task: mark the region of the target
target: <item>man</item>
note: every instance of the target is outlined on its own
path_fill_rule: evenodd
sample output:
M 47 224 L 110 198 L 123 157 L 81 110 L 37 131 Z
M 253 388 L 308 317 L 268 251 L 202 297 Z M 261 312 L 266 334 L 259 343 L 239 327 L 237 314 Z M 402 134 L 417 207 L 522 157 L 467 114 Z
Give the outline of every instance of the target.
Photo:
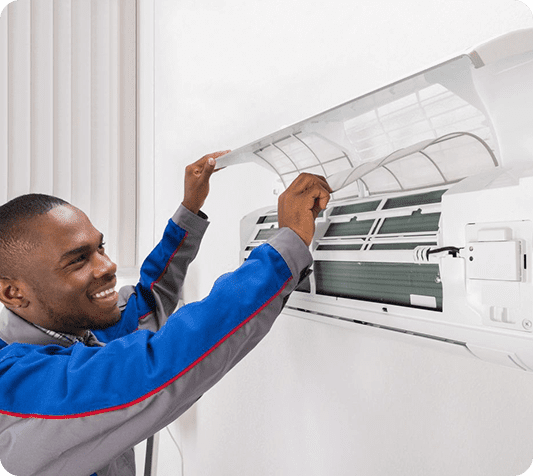
M 184 201 L 166 227 L 162 240 L 144 261 L 139 284 L 116 291 L 116 265 L 106 256 L 102 237 L 82 211 L 54 197 L 36 195 L 22 196 L 0 207 L 0 300 L 6 307 L 0 314 L 0 458 L 5 468 L 16 475 L 63 476 L 135 476 L 133 446 L 173 422 L 239 361 L 265 336 L 290 294 L 307 274 L 312 259 L 308 249 L 313 236 L 315 218 L 328 202 L 331 191 L 324 178 L 304 173 L 279 197 L 278 214 L 280 231 L 268 243 L 256 249 L 239 269 L 218 279 L 206 299 L 183 307 L 173 314 L 188 265 L 195 257 L 208 223 L 200 210 L 208 194 L 210 177 L 220 153 L 208 155 L 186 168 Z

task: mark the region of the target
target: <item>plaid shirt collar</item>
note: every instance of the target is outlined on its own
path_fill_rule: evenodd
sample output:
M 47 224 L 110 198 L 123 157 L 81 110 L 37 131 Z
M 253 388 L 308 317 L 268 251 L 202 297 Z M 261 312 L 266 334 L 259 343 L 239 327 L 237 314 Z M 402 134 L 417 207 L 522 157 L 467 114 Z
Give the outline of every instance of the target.
M 87 346 L 92 347 L 103 347 L 105 344 L 100 343 L 94 334 L 88 329 L 83 337 L 70 334 L 62 333 L 47 329 L 31 322 L 30 324 L 49 336 L 53 338 L 58 340 L 67 347 L 77 343 L 81 343 Z

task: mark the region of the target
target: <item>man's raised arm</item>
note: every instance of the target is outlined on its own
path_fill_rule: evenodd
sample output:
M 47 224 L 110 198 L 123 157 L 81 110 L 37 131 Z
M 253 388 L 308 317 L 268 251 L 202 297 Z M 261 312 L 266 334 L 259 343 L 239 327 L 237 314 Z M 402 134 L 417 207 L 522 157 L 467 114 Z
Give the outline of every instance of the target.
M 208 227 L 207 216 L 200 211 L 209 193 L 209 180 L 215 169 L 216 159 L 230 151 L 222 151 L 206 155 L 185 169 L 183 202 L 168 222 L 160 241 L 144 261 L 140 271 L 140 279 L 137 286 L 124 286 L 119 293 L 119 305 L 122 315 L 121 321 L 110 329 L 94 332 L 103 343 L 128 334 L 138 329 L 159 330 L 177 306 L 181 290 L 189 265 L 196 257 L 203 237 Z
M 329 200 L 329 187 L 322 178 L 306 174 L 299 177 L 279 198 L 279 217 L 281 229 L 268 243 L 256 248 L 242 266 L 218 279 L 209 295 L 201 301 L 184 306 L 170 316 L 165 326 L 158 332 L 140 331 L 112 341 L 104 347 L 72 346 L 66 349 L 51 345 L 46 353 L 38 346 L 31 349 L 14 344 L 5 349 L 0 362 L 1 384 L 10 389 L 11 398 L 3 399 L 0 411 L 0 455 L 5 468 L 19 475 L 55 476 L 59 474 L 86 476 L 109 464 L 131 447 L 168 425 L 196 402 L 201 395 L 214 385 L 266 335 L 301 277 L 313 262 L 308 248 L 314 232 L 316 216 Z M 39 399 L 35 398 L 34 388 L 39 388 Z

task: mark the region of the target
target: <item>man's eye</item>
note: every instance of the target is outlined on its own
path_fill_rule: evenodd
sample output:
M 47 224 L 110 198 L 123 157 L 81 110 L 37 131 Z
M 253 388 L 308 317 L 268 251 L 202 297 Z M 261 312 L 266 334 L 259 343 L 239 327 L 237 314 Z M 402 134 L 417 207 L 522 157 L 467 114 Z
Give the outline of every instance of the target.
M 82 262 L 86 260 L 87 256 L 86 254 L 83 254 L 79 256 L 75 259 L 73 260 L 68 264 L 71 265 L 76 264 Z
M 99 249 L 101 250 L 105 250 L 105 248 L 104 248 L 106 244 L 107 243 L 103 242 L 99 245 Z

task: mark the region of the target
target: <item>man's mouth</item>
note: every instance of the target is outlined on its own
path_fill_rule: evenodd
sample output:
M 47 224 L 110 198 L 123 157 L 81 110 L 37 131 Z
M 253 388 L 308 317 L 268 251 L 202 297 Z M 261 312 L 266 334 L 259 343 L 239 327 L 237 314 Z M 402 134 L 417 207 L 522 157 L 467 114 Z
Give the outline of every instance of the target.
M 113 287 L 108 289 L 97 293 L 93 295 L 91 295 L 91 299 L 100 299 L 108 297 L 115 293 L 115 287 Z

